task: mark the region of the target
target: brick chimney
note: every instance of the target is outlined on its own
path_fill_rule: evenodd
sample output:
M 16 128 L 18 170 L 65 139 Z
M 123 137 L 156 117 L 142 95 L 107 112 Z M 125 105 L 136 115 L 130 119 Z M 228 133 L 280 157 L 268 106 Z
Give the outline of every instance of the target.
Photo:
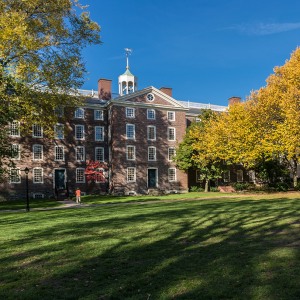
M 172 97 L 172 88 L 165 87 L 161 87 L 160 90 L 161 91 L 171 97 Z
M 241 101 L 241 97 L 238 97 L 234 96 L 228 99 L 228 104 L 229 106 L 235 104 L 236 103 L 240 103 Z
M 112 80 L 106 79 L 99 79 L 98 82 L 98 98 L 102 100 L 110 100 L 111 98 L 111 88 Z

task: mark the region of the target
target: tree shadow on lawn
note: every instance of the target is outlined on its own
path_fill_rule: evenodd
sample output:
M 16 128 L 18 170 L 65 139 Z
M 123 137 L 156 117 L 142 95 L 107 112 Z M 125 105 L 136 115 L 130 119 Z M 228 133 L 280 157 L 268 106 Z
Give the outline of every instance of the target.
M 27 222 L 36 224 L 36 229 L 19 233 L 20 237 L 6 241 L 0 247 L 2 254 L 8 248 L 14 253 L 1 258 L 0 263 L 5 266 L 5 275 L 0 275 L 1 281 L 0 296 L 11 299 L 149 299 L 299 299 L 300 291 L 298 284 L 300 280 L 300 248 L 299 213 L 300 201 L 283 199 L 254 201 L 249 200 L 239 201 L 187 202 L 183 203 L 153 204 L 148 206 L 106 207 L 80 210 L 53 212 L 36 212 L 28 217 Z M 26 249 L 22 250 L 22 245 L 28 245 Z

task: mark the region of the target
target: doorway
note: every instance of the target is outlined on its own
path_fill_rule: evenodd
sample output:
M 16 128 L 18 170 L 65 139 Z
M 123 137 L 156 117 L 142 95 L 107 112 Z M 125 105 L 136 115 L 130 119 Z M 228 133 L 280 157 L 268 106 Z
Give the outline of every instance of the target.
M 59 191 L 60 190 L 64 190 L 66 187 L 65 169 L 56 169 L 54 174 L 55 180 L 55 190 Z
M 156 188 L 157 186 L 157 169 L 148 169 L 148 188 Z

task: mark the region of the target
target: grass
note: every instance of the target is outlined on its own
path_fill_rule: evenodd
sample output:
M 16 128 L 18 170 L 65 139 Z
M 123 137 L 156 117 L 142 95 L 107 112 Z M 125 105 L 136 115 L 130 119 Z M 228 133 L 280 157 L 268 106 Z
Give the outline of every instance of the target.
M 300 299 L 300 193 L 290 194 L 262 195 L 221 198 L 214 194 L 215 199 L 175 201 L 160 201 L 112 205 L 60 210 L 1 213 L 0 230 L 0 299 L 7 299 L 259 299 Z

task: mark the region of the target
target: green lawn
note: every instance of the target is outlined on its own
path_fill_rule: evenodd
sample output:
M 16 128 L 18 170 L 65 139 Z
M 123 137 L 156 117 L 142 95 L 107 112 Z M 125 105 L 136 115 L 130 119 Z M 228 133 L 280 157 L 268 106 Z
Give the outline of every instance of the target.
M 0 275 L 0 299 L 178 299 L 300 299 L 300 194 L 287 194 L 229 197 L 219 198 L 220 194 L 211 194 L 215 199 L 173 201 L 153 201 L 149 202 L 85 207 L 57 210 L 22 212 L 1 212 L 0 245 L 1 270 Z

